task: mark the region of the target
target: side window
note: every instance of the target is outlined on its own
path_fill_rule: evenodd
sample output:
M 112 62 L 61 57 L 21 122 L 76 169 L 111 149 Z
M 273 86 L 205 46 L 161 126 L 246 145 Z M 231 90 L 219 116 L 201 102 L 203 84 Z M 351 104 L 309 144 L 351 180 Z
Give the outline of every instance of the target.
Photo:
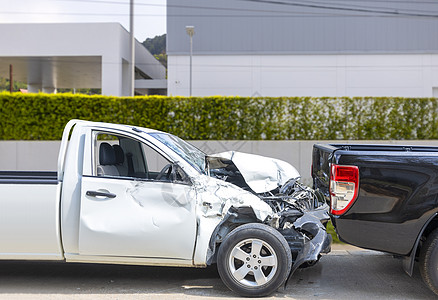
M 122 149 L 124 157 L 124 164 L 125 171 L 122 176 L 142 178 L 148 179 L 148 168 L 142 149 L 141 142 L 130 138 L 124 137 L 119 137 L 119 144 L 121 149 Z
M 171 162 L 166 159 L 149 146 L 145 144 L 142 144 L 142 149 L 146 159 L 146 161 L 148 168 L 149 178 L 153 179 L 157 179 L 157 177 L 161 171 L 170 168 L 167 166 L 171 165 Z
M 95 168 L 97 176 L 114 177 L 128 177 L 141 178 L 146 180 L 169 181 L 177 181 L 186 182 L 187 177 L 182 169 L 173 164 L 156 151 L 147 145 L 137 140 L 123 136 L 115 135 L 102 132 L 98 132 L 95 136 L 96 154 L 96 164 Z
M 160 154 L 146 144 L 142 144 L 142 147 L 147 167 L 148 165 L 148 178 L 152 180 L 163 181 L 169 181 L 190 184 L 190 181 L 185 173 L 178 165 L 174 164 L 165 158 Z
M 120 176 L 120 171 L 118 167 L 120 158 L 116 154 L 116 150 L 119 146 L 119 137 L 115 135 L 104 133 L 97 133 L 95 136 L 95 161 L 96 163 L 95 168 L 97 176 L 104 176 L 109 177 L 116 176 Z

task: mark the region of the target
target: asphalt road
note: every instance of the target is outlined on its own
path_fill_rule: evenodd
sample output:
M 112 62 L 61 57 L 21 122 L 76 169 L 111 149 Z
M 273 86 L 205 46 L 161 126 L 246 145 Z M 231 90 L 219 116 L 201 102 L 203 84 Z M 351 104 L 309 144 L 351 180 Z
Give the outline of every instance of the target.
M 204 269 L 103 265 L 75 264 L 36 262 L 20 262 L 2 261 L 0 265 L 0 299 L 143 299 L 223 299 L 238 298 L 223 285 L 214 267 Z M 281 289 L 270 298 L 304 299 L 437 299 L 425 286 L 418 271 L 411 278 L 404 273 L 401 266 L 401 261 L 377 252 L 339 249 L 323 257 L 319 263 L 312 267 L 298 270 L 291 279 L 285 289 Z

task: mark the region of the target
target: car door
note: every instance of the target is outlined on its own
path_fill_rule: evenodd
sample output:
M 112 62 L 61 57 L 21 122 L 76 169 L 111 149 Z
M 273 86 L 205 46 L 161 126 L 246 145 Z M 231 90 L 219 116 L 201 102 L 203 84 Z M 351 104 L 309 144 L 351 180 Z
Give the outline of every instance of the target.
M 149 145 L 132 138 L 108 133 L 97 132 L 93 135 L 93 145 L 95 154 L 93 175 L 82 177 L 79 243 L 79 255 L 88 255 L 148 258 L 166 258 L 192 260 L 196 235 L 195 200 L 195 193 L 190 181 L 185 178 L 182 170 Z M 110 144 L 113 148 L 117 146 L 123 149 L 124 161 L 113 161 L 111 152 L 106 145 L 108 153 L 99 152 L 102 144 Z M 101 138 L 110 136 L 104 143 Z

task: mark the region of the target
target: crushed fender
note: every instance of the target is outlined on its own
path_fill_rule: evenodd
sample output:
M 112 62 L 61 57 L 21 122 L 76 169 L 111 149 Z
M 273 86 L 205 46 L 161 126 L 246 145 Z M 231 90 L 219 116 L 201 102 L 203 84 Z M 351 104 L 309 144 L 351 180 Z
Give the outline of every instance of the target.
M 275 213 L 279 214 L 279 225 L 278 229 L 283 235 L 288 242 L 293 256 L 293 264 L 291 274 L 300 266 L 305 265 L 312 265 L 319 260 L 321 253 L 328 253 L 331 249 L 331 236 L 327 234 L 325 226 L 329 219 L 328 211 L 328 207 L 324 200 L 312 189 L 299 183 L 298 179 L 291 179 L 274 193 L 260 195 L 261 199 L 268 203 Z
M 326 233 L 325 226 L 329 219 L 328 212 L 328 206 L 321 197 L 312 189 L 299 182 L 300 175 L 295 168 L 285 162 L 278 160 L 255 155 L 236 152 L 226 152 L 207 157 L 210 176 L 240 187 L 259 199 L 258 203 L 266 203 L 270 208 L 272 213 L 268 214 L 264 211 L 265 219 L 258 217 L 259 221 L 274 227 L 284 236 L 290 247 L 293 259 L 291 274 L 300 266 L 310 266 L 318 261 L 322 253 L 328 253 L 331 249 L 331 236 Z M 233 200 L 228 196 L 224 195 L 220 197 L 225 203 L 220 211 L 222 220 L 215 231 L 209 245 L 209 252 L 213 254 L 215 246 L 229 230 L 235 226 L 234 222 L 241 222 L 237 216 L 239 212 L 235 208 L 245 206 L 251 207 L 255 214 L 261 214 L 253 201 L 244 203 Z M 229 215 L 225 214 L 230 211 Z

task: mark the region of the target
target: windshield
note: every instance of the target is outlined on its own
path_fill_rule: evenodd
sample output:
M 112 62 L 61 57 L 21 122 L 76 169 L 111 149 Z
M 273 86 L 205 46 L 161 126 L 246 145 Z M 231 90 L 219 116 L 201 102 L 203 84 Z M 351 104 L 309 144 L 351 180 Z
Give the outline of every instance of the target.
M 181 157 L 187 162 L 200 172 L 205 174 L 205 158 L 206 154 L 194 146 L 179 138 L 170 134 L 162 133 L 149 133 L 149 135 L 153 137 L 168 147 Z

